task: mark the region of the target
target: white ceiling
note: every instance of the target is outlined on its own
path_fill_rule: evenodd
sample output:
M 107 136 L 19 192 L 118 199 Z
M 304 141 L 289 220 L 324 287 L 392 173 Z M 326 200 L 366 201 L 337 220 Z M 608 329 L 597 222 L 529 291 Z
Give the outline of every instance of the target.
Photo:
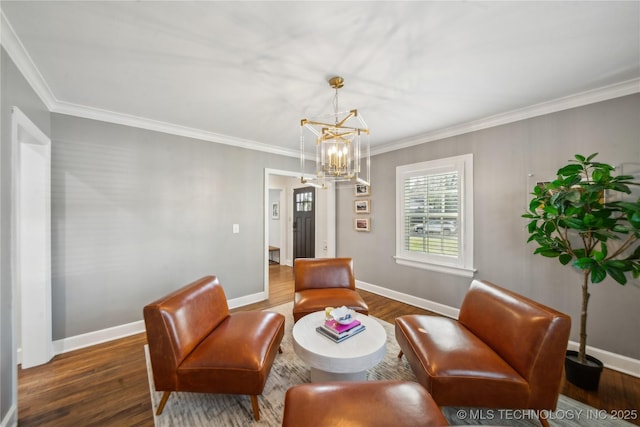
M 302 118 L 330 112 L 333 93 L 326 80 L 335 74 L 345 77 L 345 87 L 340 90 L 340 110 L 357 108 L 371 129 L 372 150 L 380 152 L 425 138 L 504 117 L 535 114 L 572 105 L 570 99 L 590 100 L 640 92 L 640 1 L 472 2 L 391 1 L 365 2 L 299 2 L 145 1 L 131 2 L 1 1 L 4 16 L 3 44 L 21 67 L 53 111 L 109 119 L 194 135 L 229 143 L 272 146 L 291 154 L 299 151 L 299 123 Z

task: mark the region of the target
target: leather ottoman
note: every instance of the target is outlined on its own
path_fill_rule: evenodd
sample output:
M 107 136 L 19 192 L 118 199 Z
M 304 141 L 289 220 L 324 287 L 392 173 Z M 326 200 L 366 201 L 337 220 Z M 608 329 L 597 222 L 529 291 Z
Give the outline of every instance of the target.
M 424 387 L 415 382 L 405 381 L 361 381 L 357 382 L 329 382 L 298 385 L 290 388 L 285 395 L 284 413 L 282 427 L 339 426 L 344 427 L 353 426 L 382 427 L 417 427 L 448 426 L 447 422 L 440 410 Z

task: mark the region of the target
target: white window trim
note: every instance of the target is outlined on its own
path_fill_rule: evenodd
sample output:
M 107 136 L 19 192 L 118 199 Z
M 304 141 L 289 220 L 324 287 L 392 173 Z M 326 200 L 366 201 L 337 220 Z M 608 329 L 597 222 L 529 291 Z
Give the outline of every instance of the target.
M 463 155 L 396 167 L 396 253 L 395 257 L 396 264 L 466 277 L 473 277 L 476 270 L 473 266 L 473 174 L 473 154 Z M 411 252 L 404 250 L 403 240 L 404 236 L 404 177 L 423 171 L 430 174 L 436 173 L 438 169 L 457 169 L 460 173 L 462 194 L 461 217 L 459 233 L 461 245 L 458 257 L 442 257 Z

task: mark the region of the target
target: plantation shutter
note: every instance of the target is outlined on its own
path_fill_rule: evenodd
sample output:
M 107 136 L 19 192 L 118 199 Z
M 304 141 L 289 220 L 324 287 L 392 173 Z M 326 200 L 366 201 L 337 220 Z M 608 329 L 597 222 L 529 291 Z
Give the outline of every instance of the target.
M 404 250 L 419 253 L 458 257 L 459 247 L 460 189 L 459 172 L 456 170 L 443 173 L 425 174 L 414 176 L 405 176 L 403 183 L 404 241 Z

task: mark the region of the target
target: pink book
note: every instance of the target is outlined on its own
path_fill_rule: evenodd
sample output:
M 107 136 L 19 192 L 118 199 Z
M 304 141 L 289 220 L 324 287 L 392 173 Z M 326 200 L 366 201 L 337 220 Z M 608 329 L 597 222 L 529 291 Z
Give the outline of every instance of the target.
M 349 330 L 356 326 L 360 325 L 361 322 L 357 319 L 348 324 L 341 324 L 336 321 L 337 320 L 332 319 L 330 320 L 326 320 L 324 325 L 339 334 Z

